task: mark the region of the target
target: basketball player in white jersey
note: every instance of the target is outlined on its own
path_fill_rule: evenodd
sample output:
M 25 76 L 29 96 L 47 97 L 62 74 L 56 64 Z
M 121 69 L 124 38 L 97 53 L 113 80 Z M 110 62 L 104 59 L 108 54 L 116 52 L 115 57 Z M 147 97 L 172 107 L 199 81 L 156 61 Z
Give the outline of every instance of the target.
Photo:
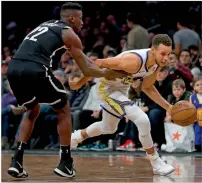
M 153 84 L 155 81 L 157 72 L 163 67 L 167 65 L 168 57 L 172 50 L 172 41 L 168 35 L 164 34 L 158 34 L 153 38 L 151 49 L 132 50 L 124 52 L 113 58 L 101 59 L 96 60 L 96 65 L 102 68 L 107 68 L 117 70 L 122 70 L 131 74 L 128 77 L 121 79 L 108 80 L 103 77 L 98 85 L 98 89 L 100 96 L 103 101 L 102 107 L 103 109 L 103 118 L 101 122 L 94 123 L 85 129 L 76 131 L 72 134 L 71 141 L 71 146 L 74 148 L 85 139 L 103 134 L 112 134 L 116 132 L 119 121 L 122 117 L 126 117 L 135 123 L 139 132 L 139 138 L 153 167 L 153 174 L 166 175 L 174 171 L 174 168 L 163 161 L 155 150 L 153 144 L 150 132 L 151 129 L 149 120 L 146 114 L 127 97 L 128 88 L 134 79 L 143 79 L 142 84 L 142 91 L 148 95 L 152 100 L 169 112 L 172 107 L 167 101 L 163 99 Z M 72 89 L 79 89 L 88 79 L 87 77 L 83 77 L 77 80 L 72 78 L 69 79 L 69 84 Z

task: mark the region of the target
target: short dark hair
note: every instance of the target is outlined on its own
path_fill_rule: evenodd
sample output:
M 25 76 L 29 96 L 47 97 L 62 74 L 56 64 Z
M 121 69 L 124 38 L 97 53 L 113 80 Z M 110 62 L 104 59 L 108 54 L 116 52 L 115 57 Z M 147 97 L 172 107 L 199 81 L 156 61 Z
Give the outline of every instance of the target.
M 188 27 L 189 25 L 188 21 L 188 17 L 184 14 L 181 15 L 180 14 L 178 18 L 177 16 L 177 21 L 181 26 Z
M 190 45 L 188 49 L 189 51 L 192 50 L 198 51 L 199 49 L 200 48 L 196 45 Z
M 141 23 L 140 20 L 140 16 L 137 15 L 137 14 L 129 12 L 127 15 L 127 17 L 126 17 L 128 21 L 133 22 L 135 24 L 140 24 Z
M 184 80 L 180 79 L 177 79 L 173 81 L 172 86 L 173 87 L 180 87 L 184 89 L 186 89 L 186 86 Z
M 172 46 L 172 41 L 170 37 L 166 34 L 157 34 L 157 36 L 156 34 L 152 40 L 152 46 L 156 48 L 157 47 L 161 44 L 165 45 L 166 46 Z
M 181 56 L 182 52 L 186 52 L 189 53 L 190 57 L 191 55 L 191 54 L 189 50 L 185 49 L 184 49 L 180 52 L 179 56 Z
M 61 8 L 61 12 L 67 10 L 81 10 L 82 12 L 82 6 L 78 3 L 72 2 L 68 2 L 64 4 L 63 4 Z

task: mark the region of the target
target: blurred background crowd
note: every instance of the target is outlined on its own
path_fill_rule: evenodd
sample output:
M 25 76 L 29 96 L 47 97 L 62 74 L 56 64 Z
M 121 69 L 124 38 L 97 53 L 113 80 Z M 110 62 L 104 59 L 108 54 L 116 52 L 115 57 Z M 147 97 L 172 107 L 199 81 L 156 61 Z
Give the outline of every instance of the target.
M 123 51 L 134 49 L 142 49 L 150 47 L 152 38 L 159 33 L 166 33 L 173 39 L 173 51 L 169 57 L 169 65 L 161 70 L 158 74 L 155 86 L 164 98 L 173 104 L 181 100 L 187 100 L 192 102 L 198 109 L 202 108 L 202 80 L 200 76 L 202 67 L 202 54 L 201 39 L 202 35 L 201 12 L 201 2 L 158 2 L 153 1 L 149 2 L 79 2 L 83 7 L 83 19 L 84 25 L 79 35 L 83 44 L 83 51 L 94 61 L 98 58 L 105 58 L 115 56 Z M 2 110 L 2 149 L 15 149 L 16 145 L 15 140 L 18 135 L 18 129 L 25 111 L 19 110 L 16 99 L 12 92 L 7 79 L 7 68 L 12 56 L 25 36 L 34 28 L 44 21 L 52 19 L 59 19 L 60 6 L 65 2 L 11 2 L 2 2 L 2 48 L 1 52 Z M 183 128 L 172 123 L 169 115 L 158 105 L 140 91 L 141 82 L 137 80 L 132 83 L 128 94 L 130 99 L 135 101 L 148 116 L 151 122 L 151 133 L 157 149 L 169 151 L 185 151 L 190 152 L 197 151 L 201 151 L 202 139 L 202 119 L 196 122 L 191 126 Z M 72 131 L 84 128 L 93 123 L 102 119 L 102 110 L 100 106 L 101 101 L 96 92 L 97 77 L 89 80 L 87 84 L 78 90 L 72 91 L 68 85 L 68 77 L 71 75 L 80 76 L 80 71 L 77 65 L 65 49 L 57 51 L 53 59 L 53 65 L 54 75 L 65 85 L 69 98 L 71 108 L 72 124 Z M 135 125 L 123 117 L 116 133 L 111 135 L 104 135 L 86 140 L 77 148 L 80 150 L 92 150 L 96 151 L 113 150 L 133 151 L 142 150 L 138 137 L 138 131 Z M 35 123 L 35 127 L 27 148 L 32 149 L 59 149 L 59 141 L 57 131 L 57 116 L 52 107 L 45 105 L 41 105 L 41 109 L 39 117 Z M 199 109 L 198 116 L 202 116 Z

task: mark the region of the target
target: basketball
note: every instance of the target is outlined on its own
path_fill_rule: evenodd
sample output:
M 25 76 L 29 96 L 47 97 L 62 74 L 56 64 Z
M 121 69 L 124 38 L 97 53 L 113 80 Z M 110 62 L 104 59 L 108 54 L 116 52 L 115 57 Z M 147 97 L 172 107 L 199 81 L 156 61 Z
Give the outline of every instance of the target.
M 197 111 L 194 105 L 192 104 L 188 101 L 180 101 L 173 105 L 173 106 L 171 110 L 171 117 L 175 124 L 179 125 L 180 126 L 184 126 L 182 127 L 188 126 L 194 123 L 197 119 Z

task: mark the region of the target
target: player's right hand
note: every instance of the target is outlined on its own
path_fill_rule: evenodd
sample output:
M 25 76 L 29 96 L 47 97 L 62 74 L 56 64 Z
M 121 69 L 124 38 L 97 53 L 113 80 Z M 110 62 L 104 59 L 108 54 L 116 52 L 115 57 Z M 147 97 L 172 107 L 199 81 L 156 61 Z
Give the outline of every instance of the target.
M 170 116 L 171 115 L 171 111 L 173 107 L 173 105 L 170 105 L 167 110 L 167 112 Z

